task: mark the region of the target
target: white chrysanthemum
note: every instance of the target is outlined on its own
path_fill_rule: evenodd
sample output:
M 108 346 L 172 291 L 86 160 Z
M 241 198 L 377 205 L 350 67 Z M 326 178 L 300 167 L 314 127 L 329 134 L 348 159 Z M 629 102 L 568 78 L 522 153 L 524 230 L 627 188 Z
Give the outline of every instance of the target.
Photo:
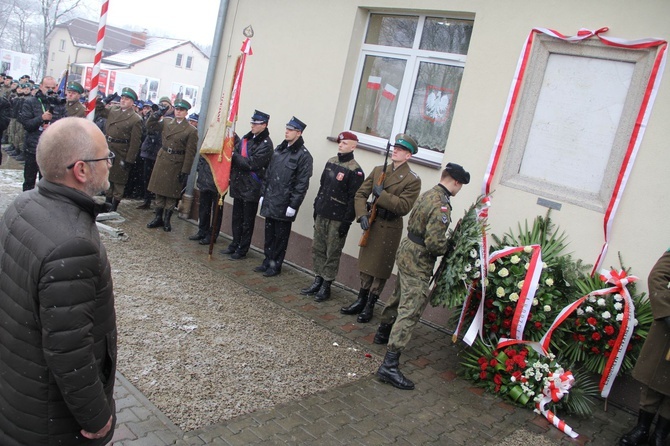
M 624 299 L 623 298 L 620 294 L 615 294 L 614 296 L 614 300 L 618 302 L 620 302 Z
M 476 279 L 480 277 L 480 271 L 477 271 L 473 273 L 472 278 Z
M 533 252 L 532 251 L 532 247 L 530 246 L 525 246 L 524 248 L 524 252 L 529 253 Z
M 537 306 L 539 303 L 538 299 L 533 299 L 532 305 L 535 306 Z
M 545 269 L 549 266 L 544 262 L 542 264 L 542 268 Z
M 615 319 L 619 322 L 623 321 L 624 316 L 623 313 L 618 313 L 620 314 L 617 314 Z
M 472 258 L 476 258 L 478 254 L 476 250 L 474 249 L 473 248 L 470 252 L 470 257 Z
M 521 260 L 519 256 L 515 255 L 514 255 L 510 258 L 510 262 L 513 264 L 518 264 L 520 261 Z
M 518 289 L 522 289 L 525 281 L 524 280 L 520 280 L 522 281 L 519 281 L 517 285 Z
M 606 306 L 606 302 L 604 298 L 601 298 L 597 300 L 597 305 L 600 306 Z
M 503 297 L 505 295 L 505 291 L 503 287 L 498 287 L 496 290 L 496 295 L 499 297 Z
M 618 311 L 621 311 L 623 308 L 623 304 L 619 302 L 616 302 L 614 305 L 614 309 Z
M 596 297 L 591 295 L 586 299 L 590 302 L 595 303 L 597 299 Z
M 607 319 L 611 318 L 611 315 L 609 311 L 606 311 L 602 313 L 602 317 L 603 319 Z
M 544 305 L 543 309 L 546 313 L 547 312 L 551 311 L 551 306 L 549 305 Z
M 472 266 L 469 264 L 467 264 L 464 268 L 465 272 L 470 272 L 472 270 Z
M 481 263 L 481 260 L 479 259 L 478 258 L 475 262 L 475 267 L 480 267 Z
M 580 316 L 584 314 L 584 311 L 580 308 L 579 307 L 576 311 L 577 315 Z
M 505 268 L 502 268 L 498 273 L 499 276 L 505 278 L 503 277 L 507 277 L 509 275 L 509 271 Z
M 511 293 L 509 297 L 509 300 L 512 302 L 517 302 L 519 298 L 519 295 L 516 293 Z
M 516 380 L 515 376 L 511 376 L 510 379 L 511 382 L 516 382 Z
M 489 263 L 488 267 L 488 271 L 490 272 L 494 272 L 496 269 L 495 264 L 493 263 Z
M 555 281 L 551 278 L 547 278 L 545 281 L 545 284 L 548 286 L 553 286 L 554 282 Z
M 594 310 L 593 309 L 591 306 L 587 306 L 585 309 L 585 312 L 588 313 L 593 313 Z
M 463 281 L 467 280 L 467 275 L 465 274 L 460 274 L 459 277 L 459 279 Z

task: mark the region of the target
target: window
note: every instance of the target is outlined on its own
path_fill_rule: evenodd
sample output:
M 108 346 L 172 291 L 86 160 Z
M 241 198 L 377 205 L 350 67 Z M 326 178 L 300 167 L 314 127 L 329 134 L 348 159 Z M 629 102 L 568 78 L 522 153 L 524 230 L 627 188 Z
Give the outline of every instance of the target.
M 385 14 L 371 13 L 368 20 L 367 30 L 362 47 L 357 74 L 358 82 L 352 95 L 348 121 L 351 129 L 359 134 L 362 143 L 379 147 L 384 145 L 398 133 L 405 132 L 415 137 L 422 149 L 417 156 L 432 163 L 441 163 L 448 138 L 474 22 L 464 18 Z
M 193 57 L 191 56 L 187 56 L 185 68 L 187 69 L 191 69 L 192 67 Z
M 59 43 L 59 50 L 61 51 L 65 51 L 65 40 L 63 39 L 61 39 Z
M 183 55 L 178 53 L 176 59 L 176 66 L 181 68 L 182 64 Z
M 608 204 L 632 134 L 656 53 L 656 49 L 638 50 L 611 47 L 595 41 L 574 44 L 540 35 L 532 49 L 508 144 L 508 153 L 501 180 L 502 184 L 549 198 L 574 204 L 592 210 L 604 212 Z

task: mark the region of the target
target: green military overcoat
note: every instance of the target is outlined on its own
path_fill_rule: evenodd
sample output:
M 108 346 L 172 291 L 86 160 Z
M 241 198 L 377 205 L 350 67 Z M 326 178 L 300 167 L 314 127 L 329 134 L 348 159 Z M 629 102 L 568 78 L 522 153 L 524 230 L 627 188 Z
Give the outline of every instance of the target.
M 86 114 L 86 109 L 82 103 L 78 101 L 75 101 L 66 103 L 66 117 L 76 117 L 85 118 L 87 113 Z
M 420 193 L 421 187 L 421 181 L 417 174 L 410 169 L 408 163 L 404 163 L 394 171 L 391 162 L 386 170 L 386 178 L 384 182 L 384 190 L 376 202 L 378 206 L 399 216 L 395 220 L 385 220 L 379 217 L 373 222 L 366 247 L 361 247 L 359 253 L 359 270 L 374 277 L 388 279 L 392 272 L 397 249 L 403 234 L 403 217 L 410 212 Z M 356 220 L 367 214 L 366 203 L 373 190 L 373 186 L 378 184 L 384 166 L 377 166 L 365 180 L 357 192 L 355 198 Z
M 652 307 L 653 321 L 646 339 L 633 371 L 633 377 L 650 388 L 665 395 L 670 396 L 670 362 L 665 359 L 670 347 L 670 329 L 663 319 L 670 317 L 670 250 L 665 252 L 652 269 L 648 278 L 649 298 Z
M 105 126 L 105 134 L 107 138 L 109 148 L 116 156 L 113 165 L 110 170 L 109 179 L 110 183 L 123 184 L 127 183 L 130 168 L 124 168 L 121 165 L 121 160 L 132 165 L 135 161 L 140 149 L 142 133 L 142 119 L 131 107 L 123 111 L 120 106 L 112 106 L 109 110 L 108 117 Z M 129 141 L 127 142 L 117 142 L 119 141 Z
M 179 173 L 189 174 L 197 151 L 198 139 L 197 129 L 188 123 L 185 118 L 180 124 L 173 118 L 164 118 L 160 122 L 158 116 L 152 115 L 147 122 L 147 128 L 148 132 L 162 131 L 162 146 L 158 153 L 148 188 L 152 192 L 158 195 L 173 198 L 180 198 L 183 186 L 179 181 Z

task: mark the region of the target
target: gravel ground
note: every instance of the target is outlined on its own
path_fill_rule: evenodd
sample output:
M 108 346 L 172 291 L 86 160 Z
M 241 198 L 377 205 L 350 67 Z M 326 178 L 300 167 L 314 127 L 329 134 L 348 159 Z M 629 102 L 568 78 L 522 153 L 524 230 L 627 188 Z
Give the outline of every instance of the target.
M 119 336 L 118 369 L 181 429 L 188 431 L 223 421 L 241 414 L 263 409 L 354 380 L 374 372 L 379 363 L 379 358 L 369 358 L 349 340 L 336 335 L 248 290 L 197 262 L 176 257 L 173 249 L 159 242 L 154 235 L 139 230 L 129 233 L 126 241 L 104 237 L 113 273 Z

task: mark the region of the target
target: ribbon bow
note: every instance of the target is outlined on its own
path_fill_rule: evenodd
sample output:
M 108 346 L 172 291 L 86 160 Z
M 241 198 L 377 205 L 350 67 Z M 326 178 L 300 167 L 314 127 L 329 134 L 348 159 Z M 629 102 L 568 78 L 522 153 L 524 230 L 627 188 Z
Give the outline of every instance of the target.
M 548 383 L 543 390 L 543 398 L 535 405 L 541 414 L 558 429 L 575 439 L 579 434 L 573 431 L 572 428 L 559 418 L 551 411 L 545 408 L 549 402 L 557 402 L 565 396 L 574 383 L 574 379 L 573 375 L 570 371 L 564 372 L 563 369 L 559 369 L 549 375 Z
M 635 282 L 640 279 L 635 276 L 628 276 L 625 270 L 617 271 L 613 269 L 608 271 L 603 269 L 600 273 L 600 279 L 604 282 L 609 283 L 615 286 L 620 289 L 624 289 L 627 284 Z

